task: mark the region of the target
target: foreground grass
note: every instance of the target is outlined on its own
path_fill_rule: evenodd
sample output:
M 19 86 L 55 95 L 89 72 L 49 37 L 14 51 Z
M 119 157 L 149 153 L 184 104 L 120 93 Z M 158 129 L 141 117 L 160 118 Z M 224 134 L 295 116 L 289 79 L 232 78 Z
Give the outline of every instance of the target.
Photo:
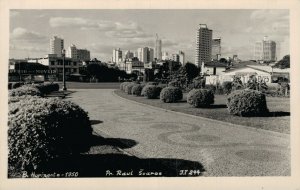
M 164 109 L 170 110 L 203 117 L 231 123 L 236 124 L 242 125 L 250 127 L 263 129 L 277 132 L 289 134 L 290 132 L 290 98 L 267 97 L 267 104 L 270 111 L 270 115 L 266 117 L 242 117 L 234 116 L 229 114 L 226 105 L 226 95 L 215 95 L 215 104 L 208 108 L 194 108 L 186 102 L 186 93 L 181 102 L 175 103 L 163 103 L 158 99 L 148 99 L 144 97 L 139 97 L 127 94 L 120 90 L 116 90 L 115 93 L 120 96 L 124 98 Z

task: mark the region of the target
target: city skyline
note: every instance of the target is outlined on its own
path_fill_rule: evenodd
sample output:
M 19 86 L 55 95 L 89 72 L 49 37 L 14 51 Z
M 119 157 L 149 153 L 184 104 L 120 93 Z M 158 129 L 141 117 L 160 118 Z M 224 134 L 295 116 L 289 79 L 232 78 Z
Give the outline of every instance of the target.
M 65 49 L 72 44 L 82 48 L 87 49 L 91 52 L 91 58 L 96 57 L 103 61 L 110 61 L 113 49 L 118 48 L 122 50 L 136 50 L 141 47 L 155 47 L 155 35 L 158 34 L 162 40 L 162 52 L 166 51 L 170 54 L 180 51 L 185 52 L 186 61 L 195 62 L 196 31 L 200 23 L 205 23 L 213 32 L 213 38 L 222 37 L 222 57 L 231 56 L 236 53 L 240 59 L 253 59 L 254 41 L 259 41 L 265 36 L 281 45 L 279 55 L 277 55 L 279 59 L 284 55 L 289 53 L 289 12 L 286 10 L 11 10 L 10 15 L 10 58 L 42 57 L 49 52 L 49 40 L 53 35 L 57 35 L 63 38 L 65 42 Z

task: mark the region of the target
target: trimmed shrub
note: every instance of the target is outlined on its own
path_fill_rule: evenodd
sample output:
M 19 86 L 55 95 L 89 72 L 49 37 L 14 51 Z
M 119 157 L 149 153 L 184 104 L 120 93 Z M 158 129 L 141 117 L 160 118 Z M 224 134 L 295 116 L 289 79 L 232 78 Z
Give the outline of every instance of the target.
M 176 102 L 182 99 L 183 98 L 183 94 L 180 88 L 176 87 L 167 87 L 163 89 L 162 90 L 160 94 L 160 100 L 166 103 L 169 103 Z
M 126 91 L 125 90 L 125 86 L 131 82 L 124 82 L 120 84 L 120 90 Z
M 132 90 L 133 86 L 137 85 L 134 83 L 130 83 L 126 85 L 125 88 L 125 93 L 130 94 L 132 94 Z
M 57 98 L 48 99 L 31 97 L 9 104 L 8 131 L 8 139 L 9 153 L 8 160 L 10 173 L 17 174 L 22 171 L 33 172 L 38 171 L 40 172 L 46 170 L 48 162 L 70 155 L 85 152 L 90 148 L 90 140 L 92 136 L 92 130 L 88 115 L 84 110 L 77 105 L 69 101 L 64 101 Z
M 224 81 L 222 84 L 223 90 L 226 95 L 230 94 L 232 89 L 232 82 L 230 81 Z
M 214 103 L 214 93 L 212 91 L 205 89 L 194 89 L 190 91 L 187 96 L 187 102 L 194 107 L 198 108 L 199 107 L 207 107 L 212 104 Z
M 9 96 L 23 96 L 27 95 L 36 96 L 43 96 L 44 94 L 34 85 L 24 85 L 20 87 L 15 89 L 9 90 Z
M 214 94 L 216 91 L 217 87 L 214 85 L 210 85 L 212 84 L 208 85 L 205 85 L 205 89 L 212 91 Z
M 158 98 L 158 97 L 160 94 L 161 88 L 154 85 L 145 85 L 147 86 L 143 87 L 141 94 L 143 96 L 147 97 L 149 99 L 153 99 Z
M 242 90 L 237 90 L 233 92 L 228 96 L 227 101 L 227 105 L 229 113 L 234 115 L 243 116 L 262 116 L 268 113 L 269 111 L 267 107 L 266 98 L 265 94 L 255 90 L 246 89 Z
M 132 95 L 141 96 L 141 93 L 144 86 L 140 84 L 137 84 L 133 86 L 131 92 Z

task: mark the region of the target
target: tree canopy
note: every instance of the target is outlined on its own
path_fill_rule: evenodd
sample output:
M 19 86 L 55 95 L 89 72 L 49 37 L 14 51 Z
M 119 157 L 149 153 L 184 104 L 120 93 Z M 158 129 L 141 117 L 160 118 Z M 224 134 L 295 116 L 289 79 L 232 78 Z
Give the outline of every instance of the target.
M 285 55 L 287 56 L 284 56 L 281 60 L 276 63 L 274 67 L 282 69 L 289 68 L 290 68 L 290 55 Z

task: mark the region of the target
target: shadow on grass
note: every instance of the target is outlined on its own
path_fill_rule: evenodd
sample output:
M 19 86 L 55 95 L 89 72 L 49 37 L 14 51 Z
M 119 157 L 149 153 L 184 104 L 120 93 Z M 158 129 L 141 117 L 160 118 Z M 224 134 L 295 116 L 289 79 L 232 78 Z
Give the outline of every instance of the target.
M 214 109 L 227 108 L 227 105 L 225 104 L 213 104 L 206 107 L 202 107 L 204 108 L 209 109 Z
M 184 176 L 180 175 L 180 170 L 196 171 L 200 171 L 200 175 L 205 171 L 202 164 L 197 162 L 179 159 L 153 158 L 142 159 L 136 157 L 123 154 L 96 154 L 94 155 L 81 155 L 74 157 L 71 159 L 65 159 L 52 165 L 48 166 L 57 173 L 65 174 L 67 172 L 78 172 L 78 177 L 148 177 L 150 176 L 152 177 L 167 176 L 169 177 Z M 195 172 L 193 176 L 197 176 Z M 108 175 L 109 172 L 112 175 Z M 121 175 L 125 173 L 127 175 Z M 66 177 L 65 175 L 60 177 Z

